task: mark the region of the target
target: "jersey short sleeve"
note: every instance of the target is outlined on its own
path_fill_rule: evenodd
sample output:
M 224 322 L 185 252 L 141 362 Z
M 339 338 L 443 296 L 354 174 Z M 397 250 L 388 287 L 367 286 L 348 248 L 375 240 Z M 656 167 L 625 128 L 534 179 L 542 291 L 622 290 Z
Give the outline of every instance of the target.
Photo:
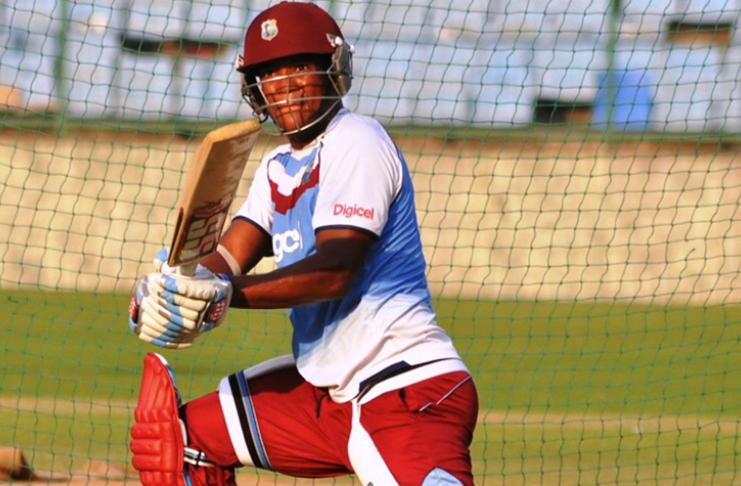
M 271 193 L 268 175 L 268 163 L 275 154 L 271 152 L 262 162 L 256 171 L 246 199 L 237 213 L 235 217 L 246 219 L 257 225 L 272 236 L 273 210 L 273 204 L 271 198 Z
M 334 130 L 327 134 L 320 155 L 320 187 L 313 216 L 312 225 L 315 230 L 327 228 L 356 228 L 379 236 L 387 222 L 389 207 L 400 191 L 403 178 L 402 167 L 396 146 L 380 125 L 370 120 L 347 124 L 342 130 Z

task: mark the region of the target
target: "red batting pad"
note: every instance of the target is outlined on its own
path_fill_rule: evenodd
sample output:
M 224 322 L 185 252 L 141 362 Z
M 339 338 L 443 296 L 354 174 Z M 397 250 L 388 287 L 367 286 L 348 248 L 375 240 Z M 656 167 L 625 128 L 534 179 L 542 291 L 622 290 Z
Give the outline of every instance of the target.
M 141 482 L 145 486 L 186 486 L 183 473 L 184 463 L 184 443 L 178 415 L 179 399 L 177 390 L 167 362 L 160 356 L 155 353 L 149 353 L 145 359 L 139 398 L 134 414 L 135 422 L 131 430 L 132 439 L 130 446 L 134 456 L 132 461 L 134 468 L 138 470 Z

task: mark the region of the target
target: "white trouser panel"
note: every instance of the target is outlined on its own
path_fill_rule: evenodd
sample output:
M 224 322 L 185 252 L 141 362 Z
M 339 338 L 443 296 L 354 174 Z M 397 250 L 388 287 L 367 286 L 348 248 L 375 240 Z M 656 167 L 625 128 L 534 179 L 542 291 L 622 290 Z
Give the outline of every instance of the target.
M 398 486 L 398 483 L 391 473 L 369 434 L 362 426 L 360 419 L 363 404 L 367 403 L 387 392 L 408 386 L 442 374 L 460 371 L 468 371 L 461 359 L 447 359 L 425 365 L 385 379 L 351 401 L 353 408 L 352 427 L 348 447 L 349 458 L 355 471 L 363 486 Z M 426 478 L 422 486 L 429 486 L 438 485 L 445 486 L 450 485 L 461 486 L 460 482 L 450 474 L 436 467 Z
M 262 448 L 262 442 L 256 416 L 251 405 L 251 397 L 244 395 L 245 389 L 235 394 L 230 379 L 245 384 L 247 380 L 289 367 L 295 366 L 295 362 L 292 356 L 286 355 L 268 360 L 222 380 L 218 389 L 219 399 L 233 448 L 241 464 L 245 466 L 255 466 L 270 469 L 266 454 Z M 248 439 L 255 448 L 260 464 L 255 464 L 247 443 Z M 249 430 L 243 430 L 242 421 L 249 422 Z M 237 410 L 237 403 L 241 403 L 242 413 Z M 250 434 L 249 439 L 245 434 Z
M 362 404 L 361 406 L 356 399 L 352 401 L 353 410 L 352 419 L 352 427 L 348 445 L 349 459 L 356 474 L 360 480 L 362 485 L 366 486 L 371 484 L 381 486 L 399 486 L 386 464 L 367 431 L 361 426 L 360 419 Z

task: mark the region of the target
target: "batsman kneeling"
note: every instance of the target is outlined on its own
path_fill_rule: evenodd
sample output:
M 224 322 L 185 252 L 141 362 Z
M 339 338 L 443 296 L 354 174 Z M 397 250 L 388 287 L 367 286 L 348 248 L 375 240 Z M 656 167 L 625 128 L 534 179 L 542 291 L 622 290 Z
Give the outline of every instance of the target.
M 425 274 L 426 268 L 416 216 L 412 180 L 403 155 L 383 127 L 373 119 L 352 113 L 341 104 L 352 83 L 352 49 L 332 17 L 313 3 L 282 2 L 260 13 L 248 27 L 237 69 L 243 79 L 242 94 L 260 121 L 269 123 L 288 140 L 264 156 L 255 174 L 247 198 L 220 239 L 207 238 L 195 245 L 188 237 L 176 249 L 188 252 L 219 242 L 192 273 L 162 254 L 156 271 L 140 279 L 131 302 L 130 327 L 144 342 L 171 349 L 187 349 L 199 336 L 220 326 L 228 307 L 247 309 L 288 308 L 293 329 L 292 354 L 261 363 L 224 378 L 213 393 L 182 404 L 169 366 L 160 355 L 147 356 L 132 434 L 133 462 L 144 486 L 233 485 L 236 467 L 257 467 L 293 476 L 316 478 L 355 474 L 364 486 L 474 485 L 469 448 L 477 419 L 478 401 L 474 381 L 448 335 L 438 326 Z M 220 197 L 208 210 L 197 212 L 195 226 L 203 231 L 217 227 L 228 198 Z M 278 269 L 264 274 L 249 274 L 263 258 L 273 257 Z M 187 210 L 178 221 L 190 221 Z

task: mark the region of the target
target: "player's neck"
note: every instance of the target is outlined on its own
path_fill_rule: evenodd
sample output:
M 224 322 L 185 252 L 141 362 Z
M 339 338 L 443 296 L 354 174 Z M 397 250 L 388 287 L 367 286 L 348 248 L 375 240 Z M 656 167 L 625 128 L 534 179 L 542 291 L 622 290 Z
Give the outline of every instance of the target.
M 342 103 L 339 103 L 332 108 L 331 108 L 329 113 L 325 116 L 319 122 L 305 130 L 287 136 L 289 143 L 294 150 L 299 150 L 310 144 L 325 132 L 326 128 L 343 106 Z

